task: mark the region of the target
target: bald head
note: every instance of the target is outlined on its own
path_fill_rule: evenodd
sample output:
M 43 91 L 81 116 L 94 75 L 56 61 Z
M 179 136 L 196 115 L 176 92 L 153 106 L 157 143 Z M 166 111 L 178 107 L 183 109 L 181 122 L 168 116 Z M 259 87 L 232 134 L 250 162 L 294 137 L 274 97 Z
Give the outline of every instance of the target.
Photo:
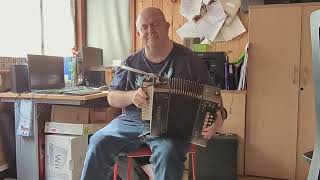
M 148 7 L 146 8 L 141 10 L 138 15 L 136 22 L 136 28 L 138 29 L 140 28 L 142 19 L 146 19 L 146 18 L 151 16 L 158 19 L 163 21 L 166 22 L 165 16 L 161 10 L 157 8 L 153 7 Z
M 166 55 L 167 51 L 169 51 L 172 45 L 172 43 L 168 36 L 170 24 L 167 22 L 163 13 L 160 9 L 153 7 L 149 7 L 140 11 L 138 15 L 136 23 L 137 31 L 138 34 L 142 41 L 144 47 L 146 51 L 147 56 L 151 54 L 161 54 Z

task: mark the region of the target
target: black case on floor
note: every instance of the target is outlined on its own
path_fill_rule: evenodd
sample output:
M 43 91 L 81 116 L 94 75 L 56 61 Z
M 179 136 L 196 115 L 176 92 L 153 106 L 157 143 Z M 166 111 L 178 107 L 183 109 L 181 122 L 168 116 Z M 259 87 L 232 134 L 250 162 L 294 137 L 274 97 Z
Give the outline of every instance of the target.
M 223 134 L 218 136 L 213 139 L 208 141 L 206 148 L 197 146 L 196 157 L 196 176 L 197 180 L 237 180 L 237 156 L 238 140 L 238 136 L 234 134 L 228 135 Z M 192 179 L 192 175 L 191 158 L 189 164 L 189 179 Z

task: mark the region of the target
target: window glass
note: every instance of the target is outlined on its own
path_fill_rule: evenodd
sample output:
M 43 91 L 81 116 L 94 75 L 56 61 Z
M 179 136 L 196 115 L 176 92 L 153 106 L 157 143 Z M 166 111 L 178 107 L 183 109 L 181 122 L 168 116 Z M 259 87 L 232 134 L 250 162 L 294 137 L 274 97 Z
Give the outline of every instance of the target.
M 70 10 L 74 7 L 71 3 L 74 0 L 42 0 L 43 6 L 43 11 L 41 12 L 41 0 L 0 0 L 0 56 L 15 57 L 26 57 L 26 54 L 42 54 L 41 44 L 43 43 L 44 55 L 67 56 L 72 56 L 71 50 L 75 44 L 74 21 L 73 11 Z M 43 23 L 41 26 L 41 14 L 43 19 Z M 42 29 L 43 27 L 43 38 L 41 35 Z
M 43 25 L 44 31 L 44 54 L 48 55 L 67 56 L 72 56 L 72 49 L 75 43 L 74 27 L 73 14 L 74 11 L 70 10 L 74 7 L 71 4 L 72 0 L 43 0 L 43 17 L 44 27 Z
M 0 0 L 0 56 L 19 57 L 25 57 L 27 53 L 41 54 L 41 30 L 40 7 L 40 0 L 29 0 L 25 1 L 17 0 Z

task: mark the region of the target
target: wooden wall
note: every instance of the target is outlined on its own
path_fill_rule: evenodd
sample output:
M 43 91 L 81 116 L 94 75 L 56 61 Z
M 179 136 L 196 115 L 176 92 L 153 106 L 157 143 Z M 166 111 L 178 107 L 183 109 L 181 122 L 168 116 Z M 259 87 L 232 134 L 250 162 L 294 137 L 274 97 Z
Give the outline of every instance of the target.
M 173 40 L 179 43 L 182 43 L 182 39 L 177 35 L 176 30 L 186 22 L 186 19 L 179 14 L 180 8 L 180 4 L 181 0 L 135 0 L 135 5 L 133 13 L 136 19 L 137 15 L 141 9 L 152 6 L 161 9 L 164 13 L 168 22 L 171 24 L 169 31 L 169 37 Z M 248 40 L 248 33 L 246 32 L 231 41 L 227 42 L 222 42 L 214 43 L 209 46 L 209 51 L 224 51 L 228 53 L 229 58 L 231 61 L 239 56 L 242 51 L 243 51 Z M 133 31 L 134 35 L 133 39 L 134 49 L 136 51 L 142 47 L 142 43 L 134 28 Z M 247 30 L 248 28 L 248 14 L 239 13 L 240 18 Z

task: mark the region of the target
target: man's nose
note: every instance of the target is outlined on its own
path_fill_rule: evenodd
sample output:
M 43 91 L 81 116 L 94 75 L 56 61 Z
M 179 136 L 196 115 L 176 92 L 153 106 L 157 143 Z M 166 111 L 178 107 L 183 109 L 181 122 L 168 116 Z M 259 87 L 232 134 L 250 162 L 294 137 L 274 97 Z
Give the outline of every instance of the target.
M 151 25 L 149 25 L 148 28 L 148 33 L 150 33 L 154 32 L 154 27 Z

